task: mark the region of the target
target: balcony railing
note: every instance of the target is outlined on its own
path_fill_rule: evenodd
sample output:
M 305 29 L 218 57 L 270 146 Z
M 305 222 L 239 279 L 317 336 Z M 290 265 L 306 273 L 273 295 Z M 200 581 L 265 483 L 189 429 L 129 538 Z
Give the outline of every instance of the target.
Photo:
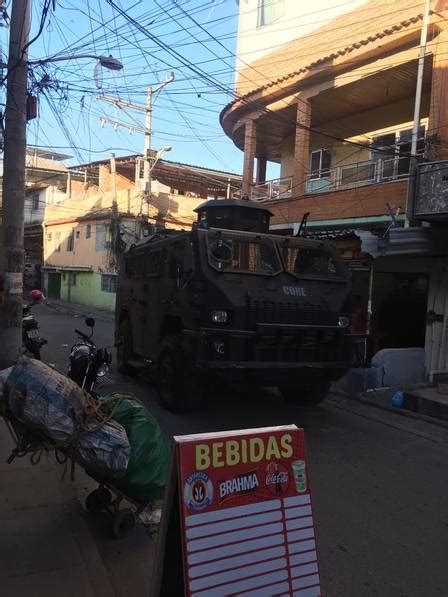
M 389 158 L 383 158 L 349 164 L 333 167 L 328 169 L 310 172 L 306 175 L 305 184 L 305 193 L 308 194 L 328 192 L 395 180 L 404 179 L 409 177 L 410 158 L 406 156 L 396 156 Z M 251 198 L 257 201 L 264 201 L 288 198 L 292 196 L 292 177 L 288 177 L 264 182 L 253 187 Z
M 281 178 L 268 181 L 252 186 L 251 199 L 257 201 L 265 201 L 269 200 L 290 198 L 292 190 L 292 177 L 285 178 Z

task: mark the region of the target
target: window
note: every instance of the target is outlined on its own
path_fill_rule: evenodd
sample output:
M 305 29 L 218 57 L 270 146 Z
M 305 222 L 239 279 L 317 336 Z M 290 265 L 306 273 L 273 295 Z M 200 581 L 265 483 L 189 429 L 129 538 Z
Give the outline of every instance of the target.
M 32 206 L 32 210 L 34 211 L 39 210 L 39 195 L 36 194 L 31 197 Z
M 101 289 L 104 293 L 105 292 L 115 293 L 117 289 L 117 276 L 115 275 L 108 275 L 102 274 L 101 277 Z
M 379 176 L 383 179 L 392 178 L 409 175 L 410 165 L 410 158 L 412 139 L 412 128 L 381 135 L 374 138 L 371 145 L 371 160 L 382 160 L 382 169 Z M 417 155 L 423 155 L 425 148 L 425 125 L 419 126 L 417 137 Z
M 329 170 L 331 166 L 331 154 L 330 149 L 322 148 L 311 152 L 310 161 L 310 179 L 328 178 L 329 174 Z
M 102 251 L 111 248 L 112 244 L 112 229 L 110 224 L 101 223 L 96 225 L 95 250 L 98 251 Z
M 74 247 L 74 230 L 71 230 L 71 231 L 67 239 L 67 243 L 66 248 L 67 251 L 73 251 Z
M 160 267 L 162 260 L 162 253 L 161 249 L 154 249 L 138 254 L 130 253 L 126 260 L 126 274 L 130 277 L 143 277 L 141 276 L 151 277 L 159 275 Z
M 253 238 L 225 232 L 225 234 L 207 235 L 208 260 L 211 267 L 218 271 L 227 272 L 249 273 L 265 275 L 274 275 L 282 270 L 280 264 L 275 246 L 271 239 L 260 237 Z
M 73 272 L 69 272 L 68 275 L 68 285 L 72 287 L 77 285 L 76 284 L 77 278 L 77 274 Z
M 281 249 L 282 254 L 286 270 L 290 273 L 300 277 L 301 275 L 308 276 L 337 277 L 341 275 L 341 271 L 331 253 L 324 250 L 312 248 L 312 249 L 301 246 L 295 246 L 285 240 Z
M 60 252 L 61 250 L 61 232 L 59 231 L 55 233 L 54 250 L 56 252 Z
M 76 239 L 79 239 L 80 237 L 80 231 L 76 231 Z
M 47 241 L 51 242 L 52 238 L 52 233 L 50 232 L 48 233 L 47 234 Z
M 91 226 L 92 225 L 88 224 L 86 226 L 86 234 L 85 238 L 87 239 L 91 238 Z
M 258 27 L 260 27 L 272 24 L 282 17 L 284 13 L 284 0 L 258 0 L 258 14 L 257 23 Z

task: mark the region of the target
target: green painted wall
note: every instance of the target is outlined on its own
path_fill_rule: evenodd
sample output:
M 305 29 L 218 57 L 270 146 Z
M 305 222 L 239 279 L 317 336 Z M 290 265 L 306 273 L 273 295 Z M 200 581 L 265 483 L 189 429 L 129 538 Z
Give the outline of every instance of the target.
M 114 312 L 115 308 L 115 301 L 116 297 L 115 293 L 109 292 L 105 292 L 101 290 L 101 274 L 90 272 L 76 272 L 76 284 L 69 287 L 69 272 L 62 273 L 61 290 L 61 299 L 67 301 L 86 305 Z

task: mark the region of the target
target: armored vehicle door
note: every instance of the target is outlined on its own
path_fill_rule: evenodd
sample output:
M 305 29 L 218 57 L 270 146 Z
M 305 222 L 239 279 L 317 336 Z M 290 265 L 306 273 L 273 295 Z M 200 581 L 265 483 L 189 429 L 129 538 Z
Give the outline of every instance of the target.
M 132 300 L 130 316 L 132 324 L 133 344 L 136 353 L 150 359 L 152 353 L 148 353 L 148 339 L 158 338 L 159 332 L 159 287 L 163 269 L 163 249 L 159 246 L 146 247 L 141 251 L 136 251 L 133 268 Z

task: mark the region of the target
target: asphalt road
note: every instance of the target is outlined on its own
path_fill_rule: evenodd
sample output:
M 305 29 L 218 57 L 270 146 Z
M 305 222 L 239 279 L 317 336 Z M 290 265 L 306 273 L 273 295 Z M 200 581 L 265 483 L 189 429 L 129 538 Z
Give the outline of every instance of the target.
M 448 432 L 446 428 L 332 396 L 318 408 L 304 409 L 297 405 L 285 405 L 274 391 L 253 390 L 249 393 L 232 389 L 225 394 L 211 392 L 202 412 L 178 416 L 166 412 L 159 406 L 155 389 L 143 378 L 133 380 L 121 376 L 112 368 L 113 385 L 109 389 L 132 391 L 147 405 L 168 435 L 295 423 L 305 429 L 313 488 L 313 500 L 319 547 L 322 584 L 326 596 L 436 596 L 448 594 L 448 474 Z M 43 352 L 43 359 L 62 369 L 66 367 L 69 348 L 75 337 L 73 329 L 84 325 L 82 319 L 54 311 L 47 306 L 35 307 L 43 336 L 50 340 Z M 105 319 L 97 321 L 94 336 L 99 346 L 113 346 L 113 321 Z M 99 546 L 107 556 L 111 546 Z M 135 574 L 148 574 L 140 567 L 135 569 Z M 114 551 L 114 567 L 121 563 Z M 122 557 L 129 558 L 122 547 Z M 139 545 L 144 549 L 144 538 Z

